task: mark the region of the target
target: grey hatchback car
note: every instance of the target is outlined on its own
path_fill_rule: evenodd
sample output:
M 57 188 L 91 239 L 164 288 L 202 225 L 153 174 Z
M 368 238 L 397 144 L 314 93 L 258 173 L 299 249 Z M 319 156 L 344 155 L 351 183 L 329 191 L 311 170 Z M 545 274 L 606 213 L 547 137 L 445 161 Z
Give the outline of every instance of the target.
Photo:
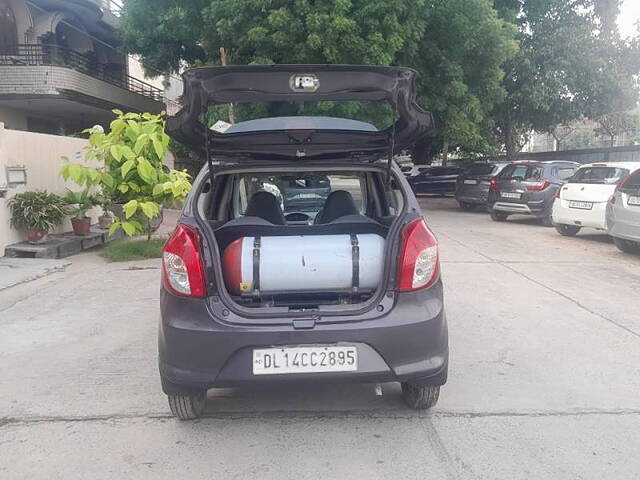
M 618 249 L 626 253 L 640 253 L 640 170 L 632 173 L 622 180 L 616 188 L 607 205 L 606 216 L 606 221 L 608 233 L 613 237 L 614 242 Z
M 496 163 L 476 164 L 468 167 L 457 178 L 455 197 L 461 209 L 469 211 L 474 210 L 478 207 L 487 207 L 487 203 L 490 183 L 490 179 L 498 174 L 509 163 L 503 162 Z
M 579 167 L 578 163 L 563 161 L 538 161 L 536 162 L 518 162 L 505 167 L 497 176 L 490 179 L 488 206 L 491 218 L 495 221 L 506 221 L 509 216 L 513 214 L 530 215 L 540 219 L 544 226 L 553 226 L 552 215 L 552 208 L 557 193 L 561 187 L 571 177 Z
M 184 72 L 185 107 L 167 122 L 167 133 L 207 159 L 186 201 L 178 225 L 164 247 L 159 336 L 159 367 L 162 387 L 175 417 L 192 420 L 203 413 L 209 388 L 292 384 L 401 382 L 404 400 L 411 408 L 424 409 L 434 405 L 447 378 L 449 350 L 437 240 L 422 217 L 421 208 L 399 167 L 388 159 L 401 150 L 409 149 L 432 129 L 432 117 L 415 104 L 415 71 L 397 67 L 302 65 L 199 68 Z M 281 117 L 253 123 L 259 131 L 242 121 L 221 132 L 206 128 L 199 122 L 209 105 L 233 102 L 308 102 L 319 100 L 378 102 L 390 104 L 400 118 L 385 131 L 357 121 L 312 117 Z M 289 188 L 295 188 L 297 198 L 306 198 L 306 188 L 315 199 L 317 187 L 309 178 L 323 178 L 323 202 L 306 204 L 304 209 L 283 201 Z

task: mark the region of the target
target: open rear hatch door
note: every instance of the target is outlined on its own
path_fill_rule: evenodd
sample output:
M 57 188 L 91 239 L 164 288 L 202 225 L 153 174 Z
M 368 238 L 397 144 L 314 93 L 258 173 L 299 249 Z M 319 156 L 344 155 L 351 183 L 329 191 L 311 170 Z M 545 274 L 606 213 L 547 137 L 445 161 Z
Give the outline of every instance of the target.
M 229 156 L 236 160 L 244 158 L 256 160 L 277 158 L 286 159 L 353 157 L 354 155 L 368 157 L 400 152 L 424 141 L 433 124 L 431 115 L 416 104 L 415 80 L 416 72 L 410 68 L 395 67 L 334 65 L 261 65 L 255 66 L 211 67 L 187 70 L 183 75 L 184 83 L 183 108 L 167 121 L 167 134 L 195 151 L 206 153 L 207 145 L 210 153 L 218 162 Z M 345 128 L 339 121 L 309 124 L 301 121 L 299 126 L 292 118 L 279 129 L 251 130 L 230 128 L 227 132 L 218 132 L 207 128 L 200 120 L 210 105 L 249 102 L 301 102 L 306 101 L 353 101 L 383 103 L 390 105 L 394 112 L 395 124 L 383 130 Z

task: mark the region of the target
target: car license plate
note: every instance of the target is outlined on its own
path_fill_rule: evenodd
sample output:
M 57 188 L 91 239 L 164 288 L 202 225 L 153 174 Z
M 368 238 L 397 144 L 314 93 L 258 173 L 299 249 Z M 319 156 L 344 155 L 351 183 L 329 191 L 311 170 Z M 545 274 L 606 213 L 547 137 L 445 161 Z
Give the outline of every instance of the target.
M 569 201 L 569 207 L 571 208 L 587 210 L 591 210 L 593 207 L 593 203 L 591 202 L 575 201 Z
M 628 204 L 631 205 L 640 206 L 640 197 L 634 196 L 630 196 L 628 200 Z
M 464 180 L 464 184 L 472 185 L 476 185 L 477 184 L 477 180 Z
M 329 345 L 325 346 L 309 346 L 253 349 L 253 375 L 307 373 L 337 372 L 358 371 L 358 357 L 357 346 L 344 346 Z
M 501 193 L 501 197 L 506 198 L 516 199 L 520 199 L 521 197 L 521 193 L 503 192 Z

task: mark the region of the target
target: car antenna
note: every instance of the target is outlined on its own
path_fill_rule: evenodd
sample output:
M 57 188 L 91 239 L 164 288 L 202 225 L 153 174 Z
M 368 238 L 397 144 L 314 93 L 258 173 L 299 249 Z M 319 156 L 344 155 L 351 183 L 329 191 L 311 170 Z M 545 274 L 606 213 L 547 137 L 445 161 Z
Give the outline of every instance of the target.
M 387 170 L 386 175 L 387 185 L 391 185 L 391 169 L 392 165 L 395 146 L 396 123 L 397 111 L 397 95 L 393 100 L 393 110 L 392 125 L 389 156 L 387 166 Z

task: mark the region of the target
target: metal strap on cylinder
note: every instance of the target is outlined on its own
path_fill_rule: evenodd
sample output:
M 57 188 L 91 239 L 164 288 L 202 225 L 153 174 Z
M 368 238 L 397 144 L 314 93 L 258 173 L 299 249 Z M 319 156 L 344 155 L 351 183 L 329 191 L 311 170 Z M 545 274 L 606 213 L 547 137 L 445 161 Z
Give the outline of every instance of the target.
M 352 294 L 357 294 L 359 291 L 359 245 L 357 235 L 350 235 L 351 240 L 352 252 Z
M 257 236 L 254 237 L 253 250 L 253 256 L 252 254 L 253 262 L 253 294 L 259 297 L 260 293 L 260 255 L 261 241 L 261 237 Z

